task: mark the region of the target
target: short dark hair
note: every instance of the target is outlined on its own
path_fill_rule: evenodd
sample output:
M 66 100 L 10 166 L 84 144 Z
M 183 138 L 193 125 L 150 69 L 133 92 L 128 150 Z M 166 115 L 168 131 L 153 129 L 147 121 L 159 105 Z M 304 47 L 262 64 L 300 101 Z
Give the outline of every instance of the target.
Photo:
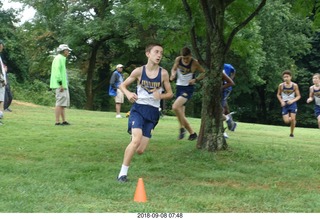
M 318 77 L 320 80 L 320 73 L 316 73 L 312 76 L 314 77 Z
M 183 49 L 182 47 L 181 54 L 182 56 L 186 56 L 191 55 L 191 51 L 190 48 L 186 47 L 184 47 Z
M 286 70 L 282 72 L 282 76 L 287 75 L 292 76 L 292 74 L 290 70 Z
M 145 49 L 145 52 L 150 52 L 151 51 L 153 47 L 158 46 L 162 47 L 163 49 L 163 46 L 161 44 L 157 43 L 151 43 L 147 45 Z

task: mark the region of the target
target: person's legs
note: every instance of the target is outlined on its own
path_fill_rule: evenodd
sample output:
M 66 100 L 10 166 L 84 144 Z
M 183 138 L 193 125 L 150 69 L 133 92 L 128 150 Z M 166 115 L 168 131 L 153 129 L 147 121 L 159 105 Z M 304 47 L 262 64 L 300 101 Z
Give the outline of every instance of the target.
M 184 129 L 186 129 L 190 134 L 194 134 L 195 133 L 194 131 L 187 120 L 187 119 L 185 116 L 185 108 L 184 104 L 187 102 L 187 98 L 185 98 L 181 96 L 179 96 L 174 103 L 172 107 L 173 111 L 174 111 L 178 120 L 180 127 L 180 134 L 179 139 L 181 139 L 185 136 L 183 136 L 181 131 Z
M 294 134 L 294 130 L 296 125 L 296 114 L 294 113 L 290 113 L 290 137 L 291 137 L 295 136 L 292 134 Z
M 149 141 L 149 139 L 145 137 L 142 136 L 142 130 L 138 128 L 134 128 L 130 131 L 132 131 L 132 139 L 130 143 L 128 145 L 126 149 L 124 154 L 123 165 L 128 166 L 130 165 L 132 157 L 139 148 L 139 154 L 142 154 L 145 148 L 146 148 Z M 140 147 L 141 145 L 141 149 Z
M 177 98 L 172 106 L 172 109 L 175 113 L 179 123 L 180 127 L 180 128 L 184 128 L 184 105 L 187 101 L 187 99 L 183 97 L 182 98 L 181 96 Z
M 4 110 L 9 112 L 13 111 L 8 107 L 11 105 L 13 97 L 11 91 L 10 85 L 8 82 L 7 85 L 5 87 L 5 91 L 4 106 Z
M 2 108 L 2 101 L 0 101 L 0 125 L 3 125 L 2 121 L 1 121 L 3 117 L 3 111 L 1 110 Z
M 123 162 L 119 173 L 117 178 L 119 182 L 125 182 L 127 181 L 127 177 L 128 171 L 132 158 L 137 150 L 141 142 L 142 138 L 142 130 L 139 128 L 135 128 L 131 129 L 132 134 L 131 135 L 131 140 L 127 147 L 126 148 L 124 154 Z
M 230 112 L 229 107 L 227 102 L 226 101 L 223 109 L 225 115 L 230 114 Z
M 63 123 L 67 122 L 66 121 L 65 117 L 66 119 L 65 112 L 65 107 L 64 106 L 60 107 L 62 108 L 61 111 L 61 118 Z
M 3 103 L 4 102 L 0 101 L 0 119 L 4 118 L 3 117 Z M 0 125 L 2 125 L 1 119 L 0 121 Z
M 318 124 L 318 128 L 320 129 L 320 106 L 319 105 L 315 105 L 315 110 L 314 108 L 315 112 L 315 116 L 317 120 Z
M 225 89 L 222 93 L 222 100 L 223 114 L 227 115 L 231 113 L 230 112 L 227 100 L 230 95 L 231 91 L 232 90 L 227 90 Z
M 64 108 L 60 106 L 56 106 L 55 109 L 55 116 L 56 124 L 59 124 L 60 122 L 60 118 L 62 114 L 63 109 Z
M 4 107 L 5 93 L 5 87 L 0 87 L 0 111 L 4 111 Z
M 121 109 L 121 103 L 116 103 L 115 106 L 116 110 L 116 114 L 119 115 L 120 115 Z
M 115 102 L 116 114 L 116 118 L 122 118 L 121 113 L 121 104 L 124 103 L 124 95 L 120 89 L 117 89 L 117 96 L 115 98 Z
M 134 128 L 136 129 L 132 129 L 132 139 L 128 146 L 127 147 L 124 154 L 123 165 L 122 163 L 121 169 L 118 176 L 118 181 L 122 182 L 126 182 L 127 181 L 127 177 L 128 171 L 132 158 L 136 152 L 139 155 L 143 154 L 148 145 L 150 138 L 143 136 L 142 135 L 142 130 L 140 129 Z
M 55 115 L 56 125 L 60 125 L 60 117 L 62 121 L 61 125 L 68 125 L 70 124 L 66 121 L 65 108 L 70 105 L 70 101 L 69 92 L 66 88 L 62 93 L 59 88 L 57 89 L 56 90 L 56 100 Z
M 286 124 L 290 124 L 291 120 L 291 117 L 290 119 L 289 114 L 286 114 L 282 116 L 283 118 L 284 123 Z
M 294 137 L 294 135 L 293 134 L 296 123 L 296 114 L 294 113 L 287 113 L 289 114 L 284 114 L 283 116 L 283 120 L 285 124 L 289 124 L 290 126 L 290 137 Z
M 128 130 L 130 130 L 131 136 L 131 141 L 128 145 L 125 151 L 122 166 L 120 172 L 118 176 L 118 182 L 127 182 L 127 175 L 131 160 L 135 153 L 138 153 L 139 155 L 143 154 L 148 145 L 149 141 L 151 137 L 151 133 L 157 124 L 157 122 L 151 122 L 147 118 L 152 117 L 158 121 L 159 119 L 159 115 L 154 117 L 154 113 L 158 113 L 158 109 L 153 107 L 151 108 L 141 105 L 133 105 L 130 115 L 128 123 Z
M 232 113 L 230 112 L 227 100 L 231 92 L 231 90 L 225 90 L 224 89 L 221 103 L 222 107 L 223 115 L 223 119 L 226 121 L 228 129 L 231 131 L 235 131 L 236 127 L 237 127 L 237 123 L 233 121 L 233 120 L 232 116 L 233 112 Z M 224 131 L 224 134 L 225 138 L 228 138 L 228 136 Z

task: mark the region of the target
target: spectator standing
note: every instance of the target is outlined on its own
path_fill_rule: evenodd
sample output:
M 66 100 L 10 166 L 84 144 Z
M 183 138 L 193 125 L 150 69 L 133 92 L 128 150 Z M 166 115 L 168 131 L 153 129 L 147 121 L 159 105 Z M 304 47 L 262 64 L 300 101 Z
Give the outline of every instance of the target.
M 70 125 L 70 123 L 66 121 L 65 108 L 69 106 L 70 106 L 70 99 L 68 87 L 68 81 L 66 65 L 66 59 L 70 54 L 71 50 L 68 46 L 67 44 L 60 44 L 57 50 L 59 53 L 54 59 L 52 63 L 51 72 L 50 84 L 50 88 L 55 89 L 55 96 L 56 100 L 55 109 L 55 125 Z M 60 119 L 61 117 L 61 121 L 60 123 Z
M 116 119 L 117 118 L 122 118 L 121 113 L 121 105 L 123 104 L 124 100 L 124 96 L 123 92 L 119 88 L 121 84 L 124 80 L 123 75 L 123 70 L 124 66 L 122 64 L 118 64 L 116 67 L 116 70 L 114 71 L 110 80 L 109 91 L 109 95 L 115 97 Z

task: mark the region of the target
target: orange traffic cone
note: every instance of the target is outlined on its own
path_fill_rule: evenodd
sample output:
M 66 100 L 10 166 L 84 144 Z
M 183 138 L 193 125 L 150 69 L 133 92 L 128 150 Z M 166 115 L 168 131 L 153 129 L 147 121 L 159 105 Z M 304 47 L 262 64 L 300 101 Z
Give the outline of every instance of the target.
M 134 197 L 134 201 L 137 202 L 146 202 L 147 200 L 146 194 L 144 186 L 143 179 L 141 178 L 139 178 L 138 181 Z

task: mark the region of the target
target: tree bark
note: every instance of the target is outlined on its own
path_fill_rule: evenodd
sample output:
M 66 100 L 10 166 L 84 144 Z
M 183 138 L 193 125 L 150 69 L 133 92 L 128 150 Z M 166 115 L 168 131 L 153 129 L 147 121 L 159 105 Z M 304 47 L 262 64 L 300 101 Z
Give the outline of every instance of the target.
M 220 43 L 211 44 L 211 58 L 209 70 L 204 81 L 203 97 L 202 102 L 201 124 L 199 136 L 197 144 L 197 148 L 202 149 L 206 149 L 209 151 L 214 151 L 218 150 L 227 149 L 228 146 L 226 141 L 223 136 L 224 128 L 223 129 L 222 110 L 221 100 L 222 82 L 222 68 L 224 61 L 224 54 L 223 54 L 225 47 L 223 42 L 218 35 L 213 33 L 211 37 L 212 42 L 218 42 Z
M 93 110 L 94 94 L 93 83 L 93 79 L 95 68 L 98 50 L 99 48 L 99 43 L 92 48 L 90 57 L 89 62 L 87 73 L 87 78 L 86 83 L 85 90 L 87 101 L 85 107 L 86 110 Z
M 226 46 L 223 35 L 224 29 L 224 14 L 225 6 L 222 1 L 216 1 L 200 0 L 206 22 L 206 28 L 208 44 L 207 50 L 209 54 L 206 61 L 208 69 L 204 83 L 203 96 L 202 103 L 201 124 L 199 136 L 196 147 L 200 149 L 206 149 L 209 151 L 213 151 L 225 149 L 228 147 L 227 142 L 223 136 L 224 128 L 223 130 L 222 109 L 221 101 L 222 81 L 222 67 L 224 62 L 226 51 Z
M 206 149 L 209 151 L 214 151 L 227 149 L 228 145 L 223 135 L 224 130 L 223 126 L 221 98 L 222 94 L 222 73 L 225 57 L 229 50 L 234 36 L 254 18 L 264 6 L 267 0 L 262 0 L 256 8 L 244 21 L 240 22 L 238 26 L 235 27 L 225 42 L 224 36 L 225 8 L 235 0 L 199 0 L 202 8 L 206 24 L 207 40 L 207 59 L 206 61 L 208 70 L 204 84 L 202 106 L 202 116 L 199 137 L 197 143 L 197 148 L 202 149 Z M 187 0 L 183 0 L 185 5 Z M 193 14 L 188 12 L 189 16 Z

